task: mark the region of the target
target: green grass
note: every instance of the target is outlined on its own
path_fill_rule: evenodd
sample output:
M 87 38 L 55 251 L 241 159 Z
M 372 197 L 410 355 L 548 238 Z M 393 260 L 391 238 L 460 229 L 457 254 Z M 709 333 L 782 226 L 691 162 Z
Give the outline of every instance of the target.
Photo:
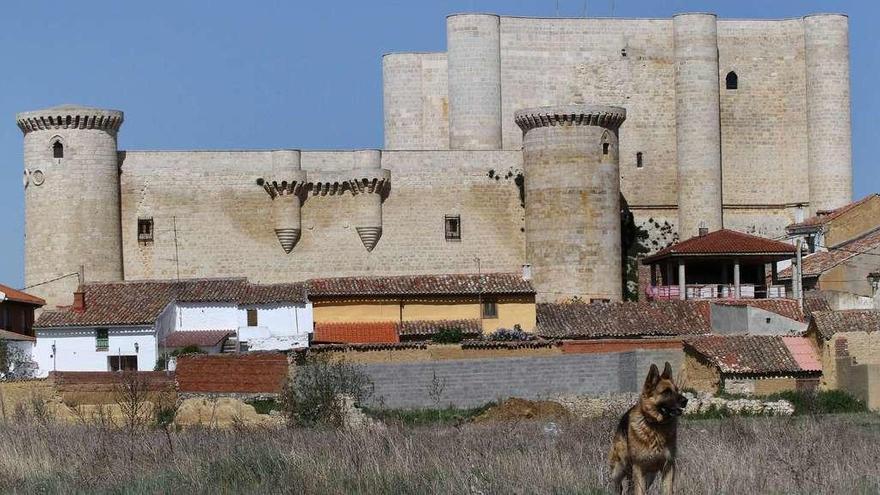
M 795 409 L 795 415 L 818 414 L 863 413 L 868 411 L 867 406 L 861 401 L 843 391 L 837 390 L 810 392 L 787 391 L 769 395 L 763 398 L 769 400 L 786 400 L 792 403 Z
M 460 408 L 450 407 L 439 409 L 364 409 L 365 413 L 372 418 L 408 426 L 417 426 L 460 423 L 472 419 L 481 414 L 495 403 L 490 403 L 476 408 Z

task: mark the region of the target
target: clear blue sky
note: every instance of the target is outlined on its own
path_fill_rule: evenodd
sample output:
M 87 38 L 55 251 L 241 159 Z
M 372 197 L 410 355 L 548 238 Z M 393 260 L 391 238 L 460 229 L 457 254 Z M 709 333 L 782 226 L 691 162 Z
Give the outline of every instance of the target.
M 20 287 L 23 280 L 23 236 L 22 137 L 14 122 L 14 113 L 64 103 L 74 103 L 120 109 L 127 113 L 120 137 L 120 149 L 355 148 L 382 147 L 381 55 L 391 51 L 445 51 L 445 15 L 455 12 L 476 11 L 515 15 L 555 16 L 557 0 L 366 1 L 362 0 L 275 1 L 41 1 L 2 2 L 0 13 L 0 208 L 0 283 Z M 880 179 L 873 158 L 880 154 L 879 111 L 880 38 L 875 22 L 880 16 L 880 3 L 872 0 L 831 1 L 751 0 L 724 1 L 588 0 L 589 16 L 610 16 L 633 17 L 668 17 L 677 12 L 712 11 L 724 18 L 785 18 L 817 12 L 843 12 L 850 16 L 853 137 L 856 198 L 880 189 Z M 581 16 L 585 0 L 558 0 L 560 16 Z

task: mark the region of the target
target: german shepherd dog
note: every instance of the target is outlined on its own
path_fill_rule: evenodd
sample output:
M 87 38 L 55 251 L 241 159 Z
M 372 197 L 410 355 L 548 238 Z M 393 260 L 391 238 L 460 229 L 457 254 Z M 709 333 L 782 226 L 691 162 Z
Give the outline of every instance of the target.
M 677 432 L 678 418 L 682 413 L 687 404 L 687 400 L 680 392 L 672 377 L 672 366 L 666 361 L 662 375 L 656 365 L 652 364 L 640 395 L 639 401 L 622 416 L 618 424 L 612 443 L 609 459 L 614 493 L 623 493 L 623 479 L 628 478 L 630 491 L 638 495 L 645 494 L 659 472 L 662 479 L 662 494 L 669 495 L 673 493 L 677 444 Z

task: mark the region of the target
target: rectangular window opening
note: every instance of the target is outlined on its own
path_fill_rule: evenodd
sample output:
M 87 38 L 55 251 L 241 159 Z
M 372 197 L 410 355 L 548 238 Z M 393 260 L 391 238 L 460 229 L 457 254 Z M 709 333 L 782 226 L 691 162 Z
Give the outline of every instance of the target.
M 482 303 L 482 318 L 487 319 L 493 319 L 498 317 L 497 301 L 485 301 L 485 299 Z
M 609 155 L 610 143 L 603 143 L 603 155 Z
M 138 371 L 137 356 L 135 355 L 124 355 L 108 356 L 108 366 L 111 371 Z
M 153 218 L 138 218 L 138 241 L 144 243 L 148 243 L 153 241 Z
M 100 328 L 95 330 L 96 340 L 96 351 L 107 351 L 109 348 L 109 333 L 108 329 L 104 328 Z
M 445 215 L 445 237 L 447 241 L 461 241 L 461 224 L 459 215 Z
M 643 153 L 641 152 L 637 152 L 636 155 L 636 164 L 637 168 L 642 168 L 643 166 Z
M 254 327 L 258 326 L 257 309 L 247 309 L 247 327 Z

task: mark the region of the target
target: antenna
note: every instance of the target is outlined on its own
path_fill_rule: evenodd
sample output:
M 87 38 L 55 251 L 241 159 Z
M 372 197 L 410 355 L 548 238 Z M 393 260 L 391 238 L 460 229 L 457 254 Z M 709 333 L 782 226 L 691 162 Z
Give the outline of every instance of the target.
M 556 0 L 556 17 L 559 17 L 559 0 Z
M 588 1 L 589 0 L 584 0 L 583 4 L 583 8 L 582 17 L 587 17 Z
M 611 5 L 611 17 L 614 17 L 615 5 L 615 0 L 612 0 L 610 1 Z

